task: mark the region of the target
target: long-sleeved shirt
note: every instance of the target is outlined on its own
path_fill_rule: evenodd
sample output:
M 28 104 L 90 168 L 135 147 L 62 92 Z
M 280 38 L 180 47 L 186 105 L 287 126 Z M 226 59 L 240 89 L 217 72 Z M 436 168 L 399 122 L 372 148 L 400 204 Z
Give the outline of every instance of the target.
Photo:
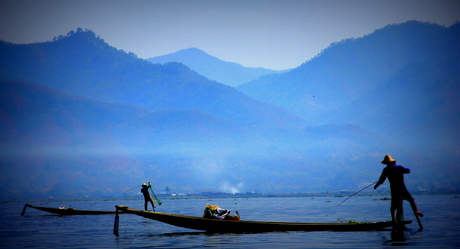
M 390 183 L 390 188 L 392 192 L 395 191 L 405 190 L 406 188 L 404 182 L 404 175 L 402 174 L 406 174 L 410 173 L 410 169 L 404 167 L 400 165 L 395 164 L 393 165 L 389 165 L 383 169 L 382 173 L 377 184 L 378 185 L 382 184 L 385 180 L 387 177 Z

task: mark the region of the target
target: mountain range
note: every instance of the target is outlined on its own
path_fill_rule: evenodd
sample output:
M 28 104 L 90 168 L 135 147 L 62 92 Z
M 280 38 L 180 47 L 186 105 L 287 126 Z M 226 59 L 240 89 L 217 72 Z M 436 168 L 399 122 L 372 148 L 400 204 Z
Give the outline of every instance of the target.
M 289 71 L 287 70 L 278 71 L 269 69 L 245 67 L 237 63 L 224 61 L 212 56 L 197 48 L 188 48 L 169 54 L 146 59 L 148 62 L 157 63 L 180 62 L 187 66 L 193 70 L 209 79 L 234 87 L 255 80 L 264 75 Z
M 37 197 L 119 196 L 126 188 L 150 180 L 161 189 L 167 187 L 177 192 L 224 191 L 230 186 L 238 186 L 239 191 L 289 193 L 351 189 L 376 179 L 381 171 L 380 161 L 386 153 L 413 170 L 407 181 L 408 188 L 443 189 L 459 189 L 458 146 L 458 71 L 458 49 L 453 46 L 458 39 L 458 24 L 447 28 L 427 23 L 409 22 L 388 26 L 362 38 L 346 40 L 333 44 L 315 58 L 288 72 L 269 75 L 235 88 L 208 79 L 180 63 L 155 64 L 110 46 L 92 31 L 79 29 L 50 42 L 27 44 L 0 42 L 1 134 L 0 198 Z M 419 40 L 411 43 L 408 38 Z
M 427 153 L 434 150 L 454 153 L 459 147 L 460 131 L 456 128 L 460 123 L 460 79 L 460 22 L 448 28 L 433 24 L 411 21 L 403 24 L 387 26 L 361 38 L 344 40 L 333 44 L 314 58 L 289 72 L 277 75 L 270 75 L 246 84 L 241 85 L 237 89 L 254 98 L 280 106 L 304 118 L 312 124 L 353 124 L 389 139 L 405 147 L 423 151 Z
M 70 94 L 110 103 L 119 103 L 130 104 L 153 110 L 176 109 L 193 109 L 200 110 L 237 123 L 247 125 L 295 126 L 303 125 L 304 121 L 291 113 L 272 105 L 249 98 L 233 88 L 210 80 L 190 70 L 181 63 L 169 63 L 165 65 L 153 64 L 138 58 L 133 54 L 127 54 L 108 45 L 91 31 L 70 32 L 67 36 L 53 42 L 19 45 L 3 42 L 0 45 L 2 56 L 0 60 L 0 78 L 7 79 L 25 81 L 52 88 Z

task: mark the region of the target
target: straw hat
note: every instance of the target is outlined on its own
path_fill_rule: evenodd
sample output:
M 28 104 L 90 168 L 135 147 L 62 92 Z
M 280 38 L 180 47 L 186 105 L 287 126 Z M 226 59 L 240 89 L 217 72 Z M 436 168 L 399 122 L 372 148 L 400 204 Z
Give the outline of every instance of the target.
M 380 163 L 385 164 L 392 162 L 396 162 L 395 158 L 394 160 L 390 155 L 385 155 L 384 160 Z

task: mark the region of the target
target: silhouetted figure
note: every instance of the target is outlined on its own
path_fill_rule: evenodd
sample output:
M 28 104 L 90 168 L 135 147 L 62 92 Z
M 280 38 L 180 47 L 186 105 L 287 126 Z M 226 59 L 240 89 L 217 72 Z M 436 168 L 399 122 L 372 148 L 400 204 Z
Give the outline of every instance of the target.
M 148 202 L 150 202 L 152 206 L 153 211 L 155 211 L 155 207 L 153 199 L 149 193 L 150 183 L 150 181 L 148 185 L 145 183 L 142 184 L 142 188 L 141 191 L 144 197 L 144 206 L 146 212 L 147 210 Z
M 410 170 L 400 165 L 397 165 L 395 160 L 389 155 L 385 155 L 384 159 L 381 163 L 387 166 L 384 168 L 378 181 L 374 188 L 375 189 L 384 182 L 387 177 L 390 183 L 391 195 L 391 206 L 390 208 L 392 220 L 396 222 L 395 216 L 395 212 L 398 208 L 398 204 L 401 197 L 410 202 L 411 206 L 414 211 L 418 216 L 423 217 L 423 213 L 419 211 L 413 198 L 406 188 L 404 181 L 404 174 L 410 173 Z

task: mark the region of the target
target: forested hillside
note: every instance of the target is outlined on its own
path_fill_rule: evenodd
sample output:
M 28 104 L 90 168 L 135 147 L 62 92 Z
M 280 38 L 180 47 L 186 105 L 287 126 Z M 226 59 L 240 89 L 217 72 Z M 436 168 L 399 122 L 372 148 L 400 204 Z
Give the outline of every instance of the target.
M 66 93 L 111 103 L 121 103 L 134 105 L 151 110 L 180 109 L 197 109 L 242 125 L 252 125 L 282 127 L 286 126 L 297 127 L 305 125 L 305 121 L 279 107 L 251 99 L 230 87 L 207 79 L 179 63 L 169 63 L 165 65 L 154 64 L 138 58 L 133 54 L 128 54 L 110 46 L 92 32 L 79 30 L 52 42 L 18 45 L 4 42 L 0 42 L 0 54 L 0 78 L 11 80 L 22 80 L 62 91 Z
M 406 23 L 387 26 L 361 38 L 344 40 L 333 44 L 316 57 L 291 71 L 277 76 L 271 76 L 240 86 L 238 89 L 255 98 L 281 106 L 301 116 L 313 124 L 354 124 L 387 138 L 405 147 L 428 152 L 436 151 L 448 154 L 452 158 L 459 145 L 460 133 L 457 128 L 460 124 L 459 102 L 460 90 L 460 46 L 460 24 L 455 24 L 450 27 L 444 27 L 434 24 L 411 21 Z

